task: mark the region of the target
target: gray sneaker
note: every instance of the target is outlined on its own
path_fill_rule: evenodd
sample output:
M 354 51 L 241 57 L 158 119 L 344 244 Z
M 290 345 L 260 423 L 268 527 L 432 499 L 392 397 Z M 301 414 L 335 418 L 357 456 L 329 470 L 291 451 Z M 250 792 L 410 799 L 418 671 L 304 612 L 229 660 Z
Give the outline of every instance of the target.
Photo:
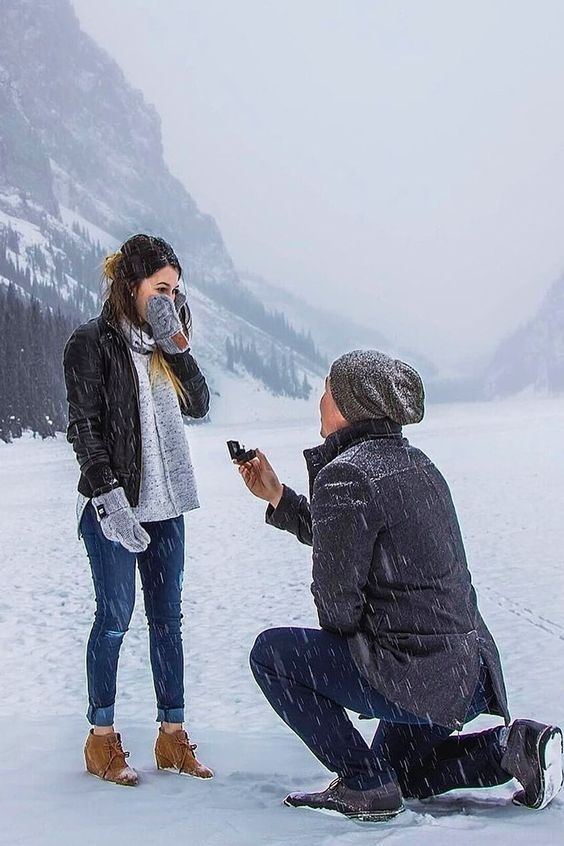
M 284 799 L 284 804 L 293 807 L 306 807 L 323 811 L 335 811 L 351 819 L 365 822 L 377 822 L 391 819 L 403 811 L 404 807 L 400 790 L 394 782 L 380 787 L 367 790 L 355 790 L 346 786 L 339 776 L 330 783 L 324 791 L 315 793 L 291 793 Z
M 521 783 L 523 789 L 514 795 L 513 802 L 534 809 L 541 809 L 547 806 L 558 793 L 563 783 L 562 762 L 563 745 L 562 732 L 559 727 L 541 724 L 531 720 L 518 719 L 514 721 L 510 728 L 504 753 L 501 762 L 503 768 Z

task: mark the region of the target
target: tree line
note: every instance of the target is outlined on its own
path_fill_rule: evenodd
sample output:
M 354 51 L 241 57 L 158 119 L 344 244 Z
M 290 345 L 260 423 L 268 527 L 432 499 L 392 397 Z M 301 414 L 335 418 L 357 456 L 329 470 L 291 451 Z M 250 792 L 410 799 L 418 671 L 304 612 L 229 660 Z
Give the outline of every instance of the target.
M 24 246 L 21 235 L 9 226 L 0 227 L 0 440 L 9 442 L 27 429 L 44 438 L 66 430 L 67 410 L 62 358 L 65 343 L 77 325 L 100 309 L 100 269 L 105 252 L 99 242 L 94 242 L 85 228 L 75 222 L 71 232 L 62 229 L 43 231 L 45 243 Z M 277 350 L 273 341 L 269 355 L 258 351 L 255 342 L 244 343 L 241 335 L 226 339 L 227 368 L 233 371 L 238 365 L 257 378 L 276 395 L 308 399 L 312 389 L 305 373 L 298 374 L 293 353 L 288 355 Z M 231 291 L 223 285 L 215 292 L 223 306 L 232 309 L 294 351 L 324 366 L 326 362 L 315 346 L 311 334 L 297 331 L 288 321 L 283 312 L 269 312 L 253 293 L 236 287 Z
M 54 435 L 58 431 L 65 431 L 67 423 L 67 406 L 62 361 L 64 345 L 77 323 L 70 317 L 41 305 L 35 297 L 28 299 L 18 295 L 15 285 L 11 283 L 7 286 L 0 286 L 0 440 L 10 443 L 13 438 L 19 438 L 26 428 L 43 438 Z
M 36 298 L 21 296 L 13 282 L 0 287 L 0 440 L 8 443 L 17 438 L 27 429 L 44 438 L 67 429 L 67 405 L 62 363 L 64 346 L 76 326 L 76 319 L 43 305 Z M 261 381 L 276 395 L 308 399 L 312 389 L 305 372 L 299 376 L 293 356 L 278 352 L 272 343 L 269 355 L 258 352 L 254 339 L 246 344 L 239 334 L 226 339 L 227 368 L 233 371 L 238 364 Z
M 226 338 L 226 362 L 228 370 L 235 371 L 235 364 L 240 364 L 252 375 L 259 379 L 276 395 L 282 395 L 297 398 L 309 399 L 312 388 L 304 371 L 302 379 L 298 375 L 293 354 L 289 356 L 283 353 L 278 354 L 273 343 L 271 345 L 270 354 L 266 356 L 258 351 L 254 340 L 248 343 L 244 343 L 241 334 L 235 334 L 230 338 Z
M 0 228 L 0 275 L 43 303 L 68 314 L 79 318 L 94 311 L 99 303 L 101 266 L 105 252 L 98 241 L 94 243 L 86 231 L 75 225 L 73 229 L 74 236 L 63 230 L 50 230 L 43 233 L 46 239 L 45 245 L 34 244 L 25 248 L 25 256 L 22 256 L 21 235 L 9 226 Z M 25 259 L 20 264 L 20 256 Z
M 253 325 L 263 330 L 284 345 L 324 368 L 328 367 L 328 360 L 316 347 L 310 330 L 306 333 L 295 329 L 289 322 L 284 312 L 277 310 L 268 310 L 253 292 L 241 286 L 233 285 L 227 286 L 212 280 L 206 279 L 197 281 L 197 286 L 221 305 L 243 318 Z

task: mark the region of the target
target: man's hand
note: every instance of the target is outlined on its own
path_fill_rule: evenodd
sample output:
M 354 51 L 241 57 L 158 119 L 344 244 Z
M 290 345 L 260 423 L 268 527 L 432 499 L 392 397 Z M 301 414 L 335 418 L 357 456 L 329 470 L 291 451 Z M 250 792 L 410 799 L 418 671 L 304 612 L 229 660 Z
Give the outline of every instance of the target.
M 240 473 L 247 487 L 255 496 L 268 502 L 275 508 L 276 508 L 283 494 L 283 486 L 280 482 L 274 470 L 265 455 L 257 447 L 256 452 L 256 457 L 250 461 L 239 465 L 234 459 L 233 463 L 237 465 Z

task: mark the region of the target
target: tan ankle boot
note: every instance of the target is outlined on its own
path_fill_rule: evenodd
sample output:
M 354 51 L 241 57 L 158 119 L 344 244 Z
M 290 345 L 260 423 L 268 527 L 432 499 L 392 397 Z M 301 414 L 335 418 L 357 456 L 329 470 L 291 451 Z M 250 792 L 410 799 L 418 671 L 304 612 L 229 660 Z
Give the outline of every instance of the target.
M 91 728 L 84 749 L 86 768 L 90 773 L 102 779 L 126 786 L 135 786 L 138 782 L 138 776 L 135 770 L 127 765 L 125 759 L 129 756 L 129 752 L 124 752 L 122 747 L 120 734 L 113 732 L 111 734 L 95 735 Z
M 198 761 L 194 754 L 197 744 L 191 742 L 185 730 L 178 730 L 173 733 L 166 733 L 161 726 L 155 745 L 155 756 L 157 769 L 173 770 L 183 775 L 187 775 L 205 779 L 213 777 L 213 771 Z

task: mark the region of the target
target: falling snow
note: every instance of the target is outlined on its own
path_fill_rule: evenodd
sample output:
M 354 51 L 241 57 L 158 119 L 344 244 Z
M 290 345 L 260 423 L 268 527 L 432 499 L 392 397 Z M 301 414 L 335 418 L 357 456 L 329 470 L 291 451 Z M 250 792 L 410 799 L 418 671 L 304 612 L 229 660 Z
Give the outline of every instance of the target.
M 75 532 L 74 509 L 77 465 L 64 436 L 43 443 L 27 436 L 11 445 L 0 444 L 0 516 L 2 592 L 0 599 L 0 648 L 2 656 L 0 788 L 1 842 L 50 846 L 99 844 L 101 837 L 142 846 L 167 839 L 227 846 L 322 844 L 326 846 L 365 846 L 383 841 L 404 846 L 449 846 L 558 844 L 564 826 L 564 800 L 560 798 L 538 814 L 510 805 L 512 786 L 459 792 L 423 803 L 408 802 L 408 810 L 395 821 L 366 829 L 345 820 L 280 805 L 288 791 L 324 788 L 332 778 L 270 709 L 251 677 L 247 656 L 259 631 L 277 625 L 315 626 L 318 620 L 310 590 L 312 549 L 265 525 L 263 504 L 249 495 L 228 457 L 225 441 L 234 437 L 264 450 L 283 480 L 300 493 L 308 493 L 302 450 L 319 442 L 317 420 L 245 424 L 241 407 L 236 426 L 214 423 L 188 429 L 202 507 L 186 515 L 187 557 L 183 611 L 187 658 L 188 727 L 202 759 L 216 770 L 210 784 L 155 771 L 152 752 L 156 729 L 146 631 L 140 601 L 125 640 L 120 668 L 117 724 L 142 783 L 133 791 L 102 783 L 83 774 L 82 747 L 86 735 L 84 651 L 94 604 L 85 551 Z M 426 422 L 404 432 L 434 460 L 450 482 L 465 538 L 480 608 L 500 647 L 513 714 L 564 724 L 564 655 L 562 497 L 564 400 L 430 408 Z M 374 721 L 354 722 L 368 738 L 374 729 Z M 479 718 L 476 729 L 498 723 L 494 718 Z

